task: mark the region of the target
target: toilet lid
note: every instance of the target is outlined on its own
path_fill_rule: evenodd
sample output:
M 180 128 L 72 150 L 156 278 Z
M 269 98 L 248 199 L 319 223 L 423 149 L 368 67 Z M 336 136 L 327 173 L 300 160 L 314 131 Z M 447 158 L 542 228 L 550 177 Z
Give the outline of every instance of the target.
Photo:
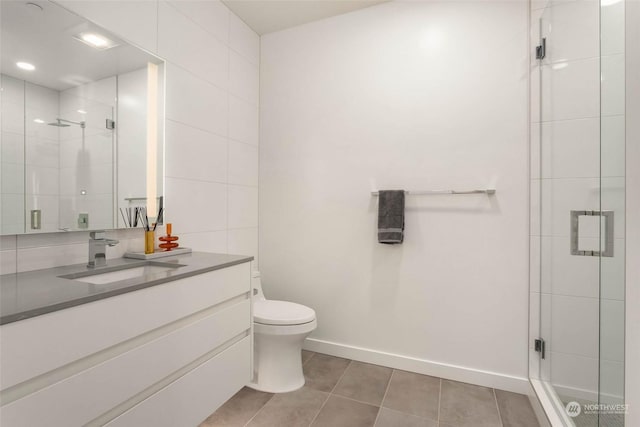
M 253 308 L 253 312 L 254 322 L 262 324 L 273 325 L 294 325 L 312 322 L 315 318 L 315 311 L 312 309 L 303 305 L 285 301 L 269 300 L 260 300 L 254 301 Z

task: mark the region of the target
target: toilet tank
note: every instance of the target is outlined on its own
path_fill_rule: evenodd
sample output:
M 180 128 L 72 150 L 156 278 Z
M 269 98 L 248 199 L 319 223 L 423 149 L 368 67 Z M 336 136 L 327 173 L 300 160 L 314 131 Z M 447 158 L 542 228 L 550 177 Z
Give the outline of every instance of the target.
M 257 299 L 265 300 L 265 298 L 262 287 L 261 283 L 260 272 L 258 271 L 252 271 L 252 287 L 253 297 Z

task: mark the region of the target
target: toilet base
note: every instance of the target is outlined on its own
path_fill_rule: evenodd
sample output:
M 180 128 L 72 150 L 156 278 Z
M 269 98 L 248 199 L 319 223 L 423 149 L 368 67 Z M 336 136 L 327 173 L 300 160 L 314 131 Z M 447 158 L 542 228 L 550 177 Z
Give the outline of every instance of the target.
M 316 320 L 305 325 L 278 326 L 254 324 L 254 381 L 246 386 L 256 390 L 273 393 L 283 393 L 297 390 L 304 386 L 305 382 L 302 366 L 301 355 L 302 345 L 305 339 L 316 326 Z

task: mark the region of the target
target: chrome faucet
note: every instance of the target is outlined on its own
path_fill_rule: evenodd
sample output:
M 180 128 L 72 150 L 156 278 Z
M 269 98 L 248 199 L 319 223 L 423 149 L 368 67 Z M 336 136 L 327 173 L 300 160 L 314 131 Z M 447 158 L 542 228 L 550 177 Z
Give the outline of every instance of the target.
M 106 246 L 114 246 L 120 241 L 111 239 L 107 239 L 104 231 L 94 231 L 90 232 L 89 243 L 89 259 L 87 267 L 89 268 L 93 268 L 106 265 Z

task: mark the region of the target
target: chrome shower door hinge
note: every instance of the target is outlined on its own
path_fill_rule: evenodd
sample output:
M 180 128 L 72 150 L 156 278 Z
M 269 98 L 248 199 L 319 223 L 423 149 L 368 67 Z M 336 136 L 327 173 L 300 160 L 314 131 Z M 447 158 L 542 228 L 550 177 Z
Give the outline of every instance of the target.
M 106 129 L 112 130 L 115 129 L 115 121 L 110 119 L 106 119 Z
M 535 343 L 534 341 L 535 347 L 535 351 L 541 354 L 541 358 L 544 359 L 546 354 L 545 351 L 545 341 L 541 338 L 535 339 Z
M 536 59 L 540 60 L 545 58 L 546 54 L 546 38 L 542 38 L 541 40 L 541 44 L 540 45 L 536 47 Z

